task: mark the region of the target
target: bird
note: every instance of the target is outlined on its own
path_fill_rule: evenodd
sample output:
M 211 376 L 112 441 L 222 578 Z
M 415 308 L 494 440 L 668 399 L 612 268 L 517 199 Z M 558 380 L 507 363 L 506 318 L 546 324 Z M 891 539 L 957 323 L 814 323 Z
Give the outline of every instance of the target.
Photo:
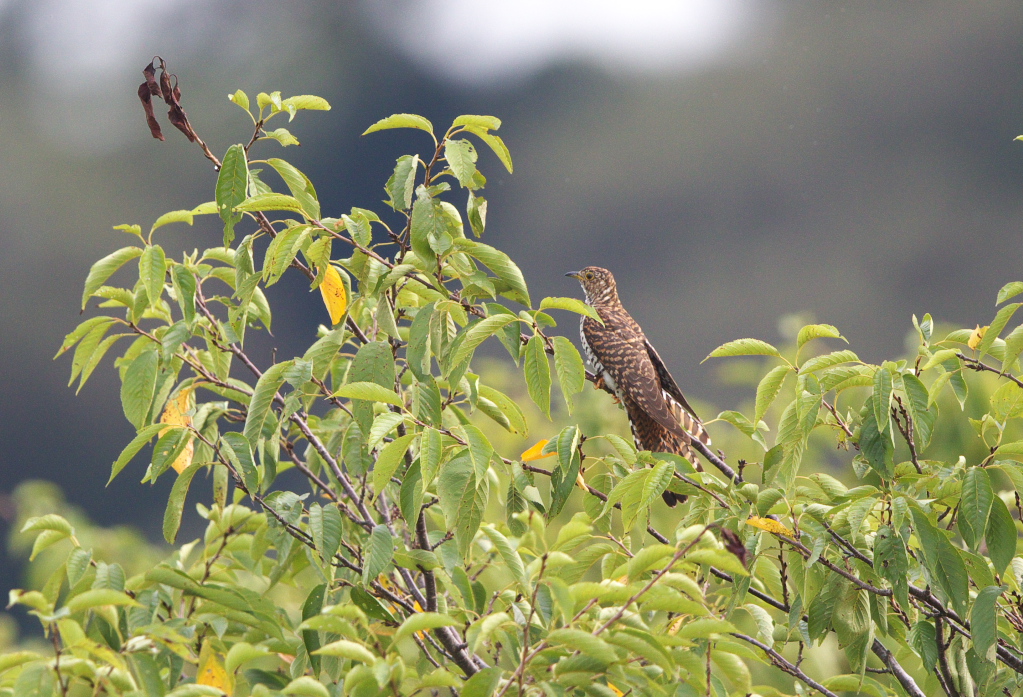
M 584 292 L 586 302 L 593 307 L 603 323 L 584 315 L 581 320 L 580 331 L 581 344 L 588 363 L 595 374 L 625 408 L 637 449 L 668 453 L 682 456 L 700 469 L 692 443 L 696 440 L 709 447 L 711 443 L 709 434 L 639 325 L 622 305 L 612 273 L 606 269 L 594 266 L 565 274 L 578 280 Z M 661 495 L 669 507 L 686 500 L 685 496 L 667 490 Z

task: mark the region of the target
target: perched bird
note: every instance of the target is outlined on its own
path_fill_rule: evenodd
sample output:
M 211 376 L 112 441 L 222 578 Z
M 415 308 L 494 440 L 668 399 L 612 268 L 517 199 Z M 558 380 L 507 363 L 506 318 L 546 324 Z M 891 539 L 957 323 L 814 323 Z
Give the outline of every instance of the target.
M 680 455 L 699 467 L 692 444 L 695 439 L 710 446 L 709 435 L 654 348 L 646 338 L 640 326 L 622 306 L 613 276 L 607 269 L 590 266 L 565 275 L 577 279 L 583 288 L 587 302 L 595 309 L 604 325 L 584 315 L 581 324 L 581 344 L 591 368 L 625 407 L 638 449 Z M 669 507 L 685 500 L 684 496 L 666 490 L 662 496 Z

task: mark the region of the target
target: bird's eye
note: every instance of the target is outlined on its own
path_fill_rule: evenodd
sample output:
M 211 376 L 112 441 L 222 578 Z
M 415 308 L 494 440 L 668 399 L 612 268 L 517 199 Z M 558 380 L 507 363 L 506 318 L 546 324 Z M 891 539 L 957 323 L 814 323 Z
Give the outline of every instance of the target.
M 594 276 L 592 272 L 586 272 L 585 274 L 585 278 L 588 280 L 592 280 Z

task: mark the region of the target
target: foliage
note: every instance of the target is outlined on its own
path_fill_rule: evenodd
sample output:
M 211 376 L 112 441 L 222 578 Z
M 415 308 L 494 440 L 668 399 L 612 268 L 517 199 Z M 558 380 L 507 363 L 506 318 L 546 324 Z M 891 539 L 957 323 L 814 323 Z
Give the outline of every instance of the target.
M 230 99 L 251 115 L 256 135 L 217 158 L 198 140 L 219 169 L 214 201 L 162 216 L 150 228 L 120 226 L 139 241 L 96 262 L 87 278 L 82 307 L 95 297 L 106 314 L 87 318 L 63 343 L 80 387 L 116 344 L 123 411 L 138 433 L 111 468 L 115 478 L 151 443 L 144 481 L 174 477 L 164 522 L 165 540 L 174 545 L 196 474 L 208 474 L 213 488 L 196 507 L 208 524 L 201 540 L 177 545 L 165 560 L 131 572 L 100 558 L 63 515 L 41 512 L 25 521 L 22 531 L 35 534 L 33 555 L 47 548 L 60 559 L 38 590 L 12 591 L 11 602 L 31 609 L 52 641 L 51 651 L 18 650 L 0 656 L 0 693 L 15 695 L 85 694 L 370 696 L 451 690 L 459 695 L 718 695 L 835 693 L 991 695 L 1020 688 L 1023 560 L 1016 555 L 1023 444 L 1014 434 L 1023 410 L 1023 382 L 1018 377 L 1023 327 L 1002 335 L 1019 303 L 1005 304 L 988 327 L 935 339 L 931 317 L 915 323 L 919 347 L 913 358 L 868 365 L 847 348 L 823 353 L 822 342 L 843 340 L 831 325 L 804 325 L 789 348 L 744 338 L 713 350 L 713 357 L 756 356 L 767 362 L 749 410 L 721 413 L 754 455 L 733 468 L 703 446 L 708 471 L 675 456 L 637 452 L 626 439 L 570 423 L 515 459 L 494 448 L 493 428 L 524 435 L 528 420 L 517 399 L 474 371 L 476 351 L 493 337 L 505 348 L 538 410 L 550 415 L 555 384 L 570 406 L 588 377 L 573 343 L 553 334 L 552 310 L 589 314 L 584 303 L 549 297 L 534 306 L 522 273 L 504 253 L 481 242 L 488 212 L 477 146 L 484 145 L 510 173 L 513 163 L 492 116 L 460 116 L 440 136 L 424 117 L 397 113 L 367 129 L 418 128 L 432 150 L 400 156 L 385 186 L 387 216 L 357 207 L 339 217 L 323 217 L 312 181 L 282 158 L 253 159 L 256 142 L 293 143 L 291 132 L 264 128 L 278 114 L 328 106 L 317 98 L 259 94 L 256 114 L 241 90 Z M 261 364 L 248 347 L 251 334 L 271 329 L 272 313 L 265 291 L 287 273 L 302 274 L 324 293 L 326 326 L 303 355 Z M 156 243 L 162 225 L 218 214 L 224 223 L 223 245 L 175 258 Z M 812 674 L 802 653 L 833 637 L 844 651 L 845 667 L 835 674 Z M 843 448 L 842 463 L 859 481 L 851 488 L 822 471 L 824 441 Z M 970 403 L 967 371 L 984 371 L 1000 382 L 987 404 Z M 690 498 L 670 515 L 658 507 L 666 487 Z M 281 473 L 295 469 L 309 489 L 284 486 Z M 1009 283 L 998 298 L 1002 304 L 1023 288 Z M 964 423 L 974 428 L 974 443 L 960 442 Z

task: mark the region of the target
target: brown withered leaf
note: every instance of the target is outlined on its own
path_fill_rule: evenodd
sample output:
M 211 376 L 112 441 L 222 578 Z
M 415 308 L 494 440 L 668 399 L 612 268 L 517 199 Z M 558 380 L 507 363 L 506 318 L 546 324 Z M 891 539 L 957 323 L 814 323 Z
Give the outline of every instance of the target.
M 190 142 L 196 142 L 197 138 L 180 103 L 181 92 L 177 82 L 176 76 L 170 74 L 167 70 L 166 62 L 158 56 L 143 70 L 146 81 L 139 88 L 139 97 L 143 104 L 146 114 L 148 125 L 154 138 L 165 140 L 160 126 L 155 116 L 152 103 L 152 96 L 161 97 L 170 108 L 168 112 L 169 121 L 188 138 Z M 158 80 L 156 74 L 157 70 L 161 71 Z
M 165 139 L 160 126 L 155 116 L 152 101 L 151 87 L 147 82 L 143 82 L 138 89 L 138 94 L 145 111 L 147 123 L 153 137 L 164 142 Z
M 164 100 L 170 107 L 168 114 L 169 121 L 188 138 L 190 142 L 195 142 L 196 136 L 180 103 L 181 92 L 177 82 L 177 77 L 169 76 L 165 69 L 161 76 L 161 85 L 164 91 Z M 172 87 L 171 83 L 171 77 L 175 80 Z
M 171 76 L 167 71 L 165 63 L 161 60 L 161 66 L 160 87 L 164 101 L 169 105 L 174 105 L 173 91 L 171 83 Z
M 156 69 L 154 66 L 155 59 L 143 69 L 145 78 L 149 91 L 152 96 L 157 96 L 162 98 L 162 94 L 161 89 L 155 77 Z M 161 59 L 161 67 L 164 60 Z
M 748 551 L 740 538 L 736 532 L 730 529 L 724 528 L 720 528 L 720 535 L 725 544 L 725 548 L 737 557 L 745 567 L 748 561 Z

